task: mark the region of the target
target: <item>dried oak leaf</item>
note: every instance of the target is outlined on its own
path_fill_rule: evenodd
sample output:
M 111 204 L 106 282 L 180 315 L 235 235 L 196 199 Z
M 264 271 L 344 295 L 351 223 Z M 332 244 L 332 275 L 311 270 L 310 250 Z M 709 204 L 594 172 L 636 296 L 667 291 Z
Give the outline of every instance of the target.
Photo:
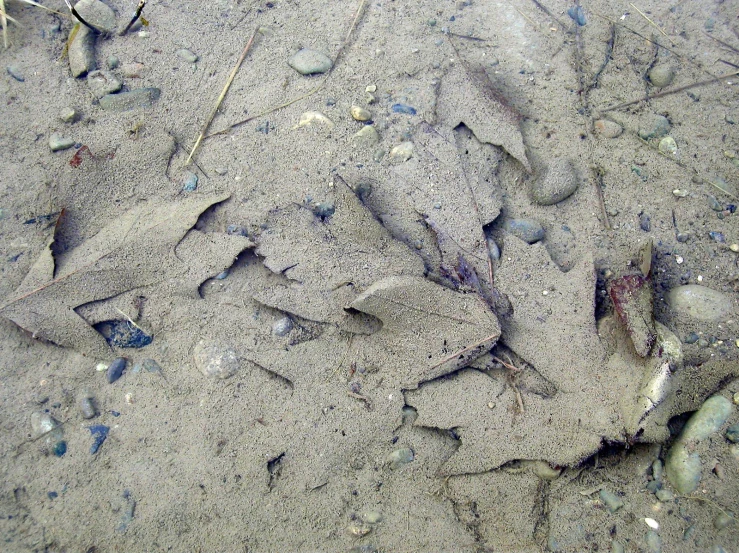
M 105 300 L 136 288 L 160 283 L 179 292 L 197 294 L 197 288 L 204 280 L 230 266 L 238 253 L 254 245 L 244 237 L 210 235 L 191 229 L 206 208 L 229 198 L 224 195 L 189 198 L 172 202 L 147 201 L 124 213 L 77 247 L 55 258 L 51 248 L 53 237 L 21 284 L 0 308 L 0 313 L 37 337 L 100 358 L 108 357 L 110 349 L 105 340 L 75 309 L 91 302 Z

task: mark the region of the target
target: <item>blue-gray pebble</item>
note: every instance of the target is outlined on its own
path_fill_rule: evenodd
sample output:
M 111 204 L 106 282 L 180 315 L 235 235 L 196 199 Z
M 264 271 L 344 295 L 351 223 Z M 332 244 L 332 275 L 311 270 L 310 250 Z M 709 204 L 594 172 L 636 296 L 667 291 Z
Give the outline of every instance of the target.
M 325 73 L 331 69 L 333 63 L 329 57 L 318 51 L 306 48 L 299 51 L 288 60 L 288 65 L 303 75 L 318 74 Z
M 504 229 L 511 234 L 530 244 L 537 242 L 543 239 L 545 235 L 545 230 L 538 221 L 531 219 L 520 219 L 507 219 L 504 224 Z

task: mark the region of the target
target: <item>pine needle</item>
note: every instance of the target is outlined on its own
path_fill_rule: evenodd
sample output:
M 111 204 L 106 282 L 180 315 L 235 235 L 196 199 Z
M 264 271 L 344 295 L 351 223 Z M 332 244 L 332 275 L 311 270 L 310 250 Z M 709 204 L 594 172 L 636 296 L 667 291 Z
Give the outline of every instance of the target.
M 194 145 L 189 155 L 185 165 L 189 164 L 202 141 L 209 127 L 216 115 L 220 106 L 228 91 L 236 74 L 241 66 L 245 58 L 252 46 L 258 32 L 256 28 L 242 52 L 239 58 L 233 68 L 218 98 L 214 107 L 209 116 L 206 120 Z

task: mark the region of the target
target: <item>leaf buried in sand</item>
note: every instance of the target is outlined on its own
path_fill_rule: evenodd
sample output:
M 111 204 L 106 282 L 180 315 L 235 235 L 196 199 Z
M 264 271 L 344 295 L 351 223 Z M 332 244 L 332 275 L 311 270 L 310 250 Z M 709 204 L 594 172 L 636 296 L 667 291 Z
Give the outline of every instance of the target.
M 195 197 L 174 202 L 151 201 L 144 203 L 121 215 L 76 248 L 55 259 L 51 248 L 53 238 L 20 285 L 0 309 L 0 313 L 37 337 L 101 358 L 109 356 L 110 350 L 104 338 L 74 311 L 78 306 L 113 297 L 136 288 L 166 281 L 180 287 L 192 285 L 196 288 L 200 283 L 177 282 L 189 275 L 207 275 L 231 265 L 236 255 L 254 244 L 242 237 L 230 236 L 227 244 L 221 243 L 217 248 L 198 231 L 189 239 L 184 239 L 203 211 L 215 204 L 224 201 L 228 196 Z M 196 249 L 185 257 L 179 248 L 186 245 Z
M 465 67 L 465 63 L 452 66 L 442 80 L 439 97 L 439 107 L 437 111 L 447 128 L 455 128 L 462 122 L 470 129 L 480 141 L 500 146 L 516 159 L 531 173 L 531 167 L 527 157 L 519 125 L 520 115 L 502 99 L 501 95 L 495 90 L 487 74 L 482 68 L 476 69 Z
M 395 360 L 392 368 L 404 389 L 415 388 L 422 382 L 436 378 L 459 369 L 492 347 L 501 333 L 497 318 L 480 297 L 474 294 L 461 294 L 431 282 L 423 278 L 398 276 L 386 278 L 374 284 L 348 306 L 378 318 L 383 322 L 382 330 L 364 339 L 364 349 L 377 349 Z
M 630 274 L 616 278 L 608 285 L 608 291 L 614 305 L 617 315 L 626 328 L 636 351 L 640 356 L 645 357 L 649 354 L 656 339 L 656 333 L 653 312 L 653 292 L 651 279 L 642 275 Z

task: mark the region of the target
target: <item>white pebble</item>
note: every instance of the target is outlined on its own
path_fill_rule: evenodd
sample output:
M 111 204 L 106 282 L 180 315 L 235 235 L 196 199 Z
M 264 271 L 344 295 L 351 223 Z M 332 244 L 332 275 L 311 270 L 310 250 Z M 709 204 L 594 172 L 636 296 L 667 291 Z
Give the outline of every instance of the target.
M 651 518 L 645 518 L 644 521 L 650 528 L 657 530 L 659 527 L 659 523 L 655 520 Z

